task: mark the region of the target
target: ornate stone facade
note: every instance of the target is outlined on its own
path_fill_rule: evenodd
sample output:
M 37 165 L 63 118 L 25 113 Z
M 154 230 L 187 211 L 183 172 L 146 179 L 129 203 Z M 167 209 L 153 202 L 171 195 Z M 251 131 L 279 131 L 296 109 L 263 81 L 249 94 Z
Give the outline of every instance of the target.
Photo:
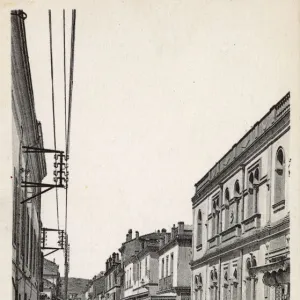
M 290 282 L 289 277 L 290 272 L 289 255 L 289 229 L 290 225 L 289 210 L 289 168 L 290 160 L 289 151 L 290 117 L 290 93 L 288 93 L 230 149 L 196 185 L 196 192 L 192 199 L 193 207 L 193 252 L 191 265 L 192 273 L 192 300 L 266 300 L 278 300 L 289 299 Z

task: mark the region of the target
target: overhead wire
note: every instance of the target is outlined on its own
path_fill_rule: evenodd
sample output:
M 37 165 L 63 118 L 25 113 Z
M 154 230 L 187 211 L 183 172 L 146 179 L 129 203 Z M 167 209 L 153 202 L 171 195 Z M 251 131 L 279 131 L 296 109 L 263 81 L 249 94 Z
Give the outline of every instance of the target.
M 72 9 L 72 24 L 71 45 L 70 64 L 70 69 L 69 88 L 69 102 L 68 121 L 67 141 L 67 148 L 66 155 L 69 155 L 70 142 L 71 124 L 72 101 L 73 85 L 74 62 L 74 55 L 75 35 L 76 15 L 76 10 Z
M 66 203 L 65 210 L 65 300 L 67 300 L 68 279 L 69 265 L 69 254 L 68 252 L 69 248 L 67 228 L 68 220 L 68 173 L 67 175 L 68 169 L 68 164 L 70 148 L 71 119 L 72 109 L 73 82 L 74 62 L 75 34 L 76 14 L 76 10 L 72 9 L 72 14 L 71 40 L 70 66 L 69 83 L 68 111 L 67 112 L 66 79 L 66 67 L 65 34 L 65 10 L 63 10 L 63 24 L 64 46 L 64 85 L 65 107 L 65 130 L 66 154 L 65 152 L 66 158 L 66 176 L 67 180 L 66 185 L 66 193 L 65 198 Z
M 53 125 L 54 145 L 54 149 L 57 150 L 56 137 L 56 129 L 55 110 L 55 98 L 54 87 L 54 83 L 53 68 L 54 70 L 53 63 L 53 55 L 52 36 L 52 25 L 51 10 L 48 11 L 49 21 L 49 27 L 50 47 L 50 54 L 51 72 L 51 76 L 52 96 L 52 107 L 53 121 Z M 57 225 L 59 231 L 59 216 L 58 197 L 58 189 L 56 186 L 56 200 L 57 220 Z
M 71 38 L 71 48 L 70 59 L 69 90 L 68 108 L 67 119 L 67 133 L 66 138 L 67 136 L 66 145 L 66 157 L 67 161 L 69 159 L 70 147 L 70 143 L 71 123 L 72 107 L 73 85 L 74 64 L 75 42 L 76 14 L 76 10 L 72 9 L 72 17 Z M 66 188 L 66 204 L 65 225 L 65 229 L 67 232 L 67 220 L 68 214 L 67 216 L 68 208 L 68 192 L 67 194 L 68 188 Z M 65 90 L 66 88 L 66 82 L 65 84 Z

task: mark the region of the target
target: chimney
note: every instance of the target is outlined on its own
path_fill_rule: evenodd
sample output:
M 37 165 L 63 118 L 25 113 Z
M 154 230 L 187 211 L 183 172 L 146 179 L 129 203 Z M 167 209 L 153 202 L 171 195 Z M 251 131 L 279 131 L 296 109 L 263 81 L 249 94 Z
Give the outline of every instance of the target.
M 112 265 L 112 257 L 110 255 L 109 260 L 109 269 Z
M 157 233 L 160 233 L 160 230 L 157 230 Z
M 162 248 L 164 245 L 164 237 L 160 237 L 159 242 L 159 248 Z
M 160 231 L 164 234 L 166 233 L 166 229 L 164 228 Z
M 178 233 L 179 235 L 184 233 L 184 222 L 180 221 L 182 222 L 178 222 Z
M 139 231 L 134 232 L 136 233 L 136 239 L 139 239 Z
M 132 229 L 129 229 L 128 234 L 128 241 L 131 241 L 132 239 Z
M 116 262 L 119 262 L 119 253 L 116 253 Z
M 109 266 L 108 265 L 109 263 L 107 259 L 106 264 L 106 271 L 108 271 Z
M 175 237 L 175 228 L 176 230 L 175 225 L 174 223 L 173 226 L 171 230 L 171 239 L 174 239 Z
M 112 255 L 112 264 L 114 265 L 116 262 L 116 255 L 115 251 Z
M 165 244 L 169 243 L 171 234 L 170 233 L 166 233 L 165 236 Z
M 130 241 L 129 240 L 129 234 L 127 232 L 126 237 L 126 242 Z

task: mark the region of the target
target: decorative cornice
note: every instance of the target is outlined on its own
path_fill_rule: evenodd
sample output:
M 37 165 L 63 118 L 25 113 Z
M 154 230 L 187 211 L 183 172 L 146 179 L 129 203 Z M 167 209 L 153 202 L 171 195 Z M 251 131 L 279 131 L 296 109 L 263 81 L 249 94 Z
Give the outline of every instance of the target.
M 166 244 L 158 250 L 158 254 L 161 255 L 162 255 L 166 252 L 172 248 L 177 245 L 182 246 L 192 246 L 192 235 L 190 234 L 180 234 L 178 235 L 172 239 Z
M 228 244 L 228 243 L 224 244 L 222 243 L 212 249 L 207 250 L 205 254 L 200 258 L 194 261 L 191 261 L 191 268 L 194 269 L 198 266 L 211 259 L 214 259 L 220 257 L 226 253 L 231 251 L 235 251 L 242 248 L 247 244 L 257 243 L 264 239 L 268 239 L 270 236 L 278 234 L 284 231 L 288 231 L 290 224 L 290 218 L 288 214 L 285 218 L 259 229 L 253 230 L 253 233 L 251 235 L 245 236 L 236 237 L 235 240 Z

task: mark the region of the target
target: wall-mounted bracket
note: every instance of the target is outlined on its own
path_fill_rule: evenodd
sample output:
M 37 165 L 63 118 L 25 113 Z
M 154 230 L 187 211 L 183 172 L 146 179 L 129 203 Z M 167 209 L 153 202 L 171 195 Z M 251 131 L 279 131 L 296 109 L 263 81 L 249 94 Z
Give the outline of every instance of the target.
M 33 147 L 23 146 L 23 153 L 54 153 L 55 155 L 54 154 L 55 161 L 54 166 L 56 170 L 54 172 L 55 177 L 54 178 L 55 184 L 47 184 L 36 182 L 23 181 L 21 186 L 24 188 L 28 187 L 31 188 L 46 188 L 46 189 L 20 202 L 22 204 L 44 193 L 49 191 L 54 188 L 65 188 L 64 184 L 63 183 L 68 181 L 67 167 L 68 167 L 66 163 L 64 162 L 65 158 L 64 152 L 62 151 Z M 66 174 L 65 174 L 64 170 L 66 170 Z M 64 173 L 66 176 L 66 178 L 64 177 Z

